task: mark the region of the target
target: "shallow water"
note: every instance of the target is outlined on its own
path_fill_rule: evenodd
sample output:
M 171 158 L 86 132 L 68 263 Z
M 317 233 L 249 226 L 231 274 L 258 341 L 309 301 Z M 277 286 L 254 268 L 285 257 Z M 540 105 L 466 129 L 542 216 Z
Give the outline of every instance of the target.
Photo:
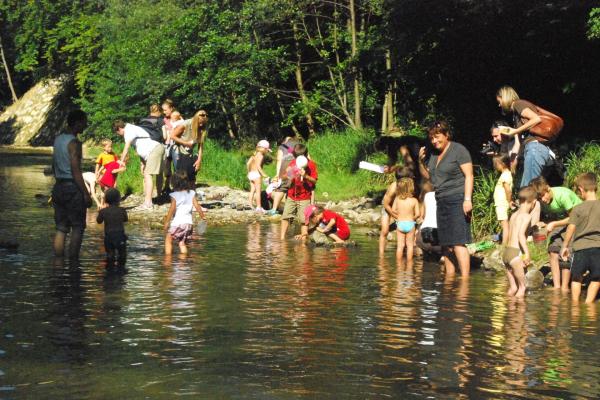
M 0 238 L 15 238 L 22 244 L 16 253 L 0 249 L 0 399 L 56 399 L 83 398 L 172 399 L 176 397 L 284 399 L 303 398 L 484 398 L 503 399 L 598 398 L 600 394 L 600 358 L 597 353 L 599 322 L 594 308 L 572 306 L 569 300 L 548 290 L 530 293 L 524 303 L 505 299 L 505 278 L 474 271 L 469 283 L 445 281 L 436 264 L 417 261 L 412 268 L 397 263 L 391 248 L 385 258 L 377 257 L 377 242 L 358 230 L 352 233 L 360 247 L 334 250 L 306 247 L 291 241 L 278 241 L 279 225 L 238 225 L 209 228 L 204 236 L 194 238 L 189 257 L 164 258 L 162 233 L 129 227 L 129 274 L 106 274 L 102 259 L 102 229 L 94 223 L 95 213 L 91 212 L 79 269 L 53 265 L 50 246 L 53 233 L 52 210 L 33 196 L 48 193 L 53 180 L 42 175 L 48 157 L 0 154 Z

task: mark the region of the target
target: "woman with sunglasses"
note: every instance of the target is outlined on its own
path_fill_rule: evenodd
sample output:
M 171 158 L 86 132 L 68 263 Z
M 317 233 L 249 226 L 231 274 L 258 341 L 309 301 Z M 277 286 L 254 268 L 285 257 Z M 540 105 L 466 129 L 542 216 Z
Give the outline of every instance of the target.
M 174 143 L 177 153 L 177 161 L 175 167 L 176 171 L 185 171 L 191 184 L 195 184 L 196 173 L 200 170 L 203 153 L 203 147 L 207 134 L 207 123 L 208 119 L 206 110 L 200 110 L 195 113 L 193 117 L 184 121 L 184 123 L 173 128 L 171 132 L 170 136 Z

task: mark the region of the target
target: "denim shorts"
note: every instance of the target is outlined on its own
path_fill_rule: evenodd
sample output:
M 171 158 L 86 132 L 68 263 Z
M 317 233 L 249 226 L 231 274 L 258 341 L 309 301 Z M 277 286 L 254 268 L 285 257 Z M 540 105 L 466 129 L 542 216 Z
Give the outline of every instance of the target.
M 464 245 L 471 242 L 470 222 L 463 210 L 463 204 L 464 198 L 462 194 L 449 196 L 444 198 L 436 198 L 437 202 L 437 210 L 436 212 L 438 228 L 437 229 L 439 245 L 444 246 Z
M 71 228 L 84 230 L 86 226 L 86 214 L 87 210 L 85 204 L 83 194 L 75 183 L 75 181 L 58 181 L 55 185 L 52 191 L 52 199 L 54 207 L 54 214 L 56 229 L 61 232 L 68 233 Z

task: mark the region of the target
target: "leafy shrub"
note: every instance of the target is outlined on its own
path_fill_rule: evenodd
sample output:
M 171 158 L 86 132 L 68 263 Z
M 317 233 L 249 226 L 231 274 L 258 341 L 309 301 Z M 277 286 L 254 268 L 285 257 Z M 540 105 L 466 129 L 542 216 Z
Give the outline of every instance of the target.
M 473 206 L 471 226 L 472 235 L 475 240 L 480 240 L 486 236 L 498 231 L 499 227 L 495 211 L 493 195 L 496 182 L 498 178 L 497 174 L 492 170 L 485 170 L 480 168 L 475 174 L 473 194 L 472 196 Z
M 592 172 L 599 176 L 600 170 L 600 144 L 592 142 L 584 145 L 576 151 L 571 153 L 567 158 L 565 163 L 566 167 L 566 175 L 565 180 L 568 187 L 572 187 L 575 177 L 580 174 L 586 172 Z

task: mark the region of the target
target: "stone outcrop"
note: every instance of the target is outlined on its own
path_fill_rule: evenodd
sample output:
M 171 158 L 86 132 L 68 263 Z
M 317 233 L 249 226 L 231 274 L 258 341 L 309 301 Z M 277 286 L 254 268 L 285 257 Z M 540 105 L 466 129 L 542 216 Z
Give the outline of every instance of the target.
M 70 80 L 64 76 L 54 79 L 49 79 L 38 83 L 26 93 L 16 102 L 3 111 L 0 115 L 0 144 L 4 145 L 27 146 L 47 146 L 52 144 L 54 138 L 63 126 L 67 112 L 72 107 L 71 96 L 71 87 Z

